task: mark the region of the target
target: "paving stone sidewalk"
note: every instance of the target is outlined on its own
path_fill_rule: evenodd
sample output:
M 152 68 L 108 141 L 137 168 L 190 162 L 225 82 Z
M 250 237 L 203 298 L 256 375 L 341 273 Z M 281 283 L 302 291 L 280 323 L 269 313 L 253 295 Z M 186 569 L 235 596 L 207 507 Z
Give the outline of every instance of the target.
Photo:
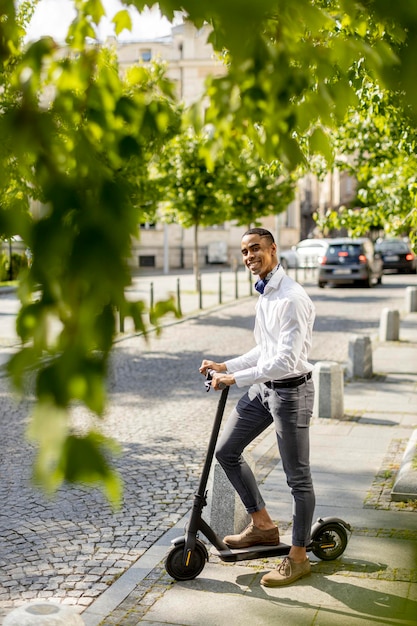
M 317 515 L 336 515 L 352 523 L 353 533 L 344 556 L 333 562 L 322 562 L 312 555 L 313 571 L 311 578 L 284 590 L 265 590 L 259 586 L 260 575 L 275 565 L 268 559 L 226 564 L 213 556 L 201 575 L 193 581 L 175 582 L 165 572 L 162 559 L 134 585 L 124 599 L 116 598 L 114 608 L 100 619 L 100 600 L 84 613 L 87 626 L 186 625 L 222 626 L 233 622 L 239 615 L 239 624 L 271 624 L 301 625 L 401 624 L 407 626 L 417 624 L 417 508 L 414 502 L 391 502 L 390 493 L 409 435 L 417 425 L 417 341 L 410 335 L 405 344 L 377 344 L 374 353 L 375 377 L 370 380 L 353 380 L 345 385 L 346 414 L 343 420 L 314 419 L 312 430 L 312 462 L 318 502 Z M 280 525 L 281 533 L 290 540 L 291 508 L 280 463 L 267 473 L 263 487 L 268 507 Z M 402 365 L 402 349 L 413 352 L 413 360 L 407 360 L 407 373 Z M 173 534 L 170 530 L 163 543 L 166 557 Z M 176 535 L 183 535 L 181 525 Z M 111 589 L 108 598 L 111 606 Z

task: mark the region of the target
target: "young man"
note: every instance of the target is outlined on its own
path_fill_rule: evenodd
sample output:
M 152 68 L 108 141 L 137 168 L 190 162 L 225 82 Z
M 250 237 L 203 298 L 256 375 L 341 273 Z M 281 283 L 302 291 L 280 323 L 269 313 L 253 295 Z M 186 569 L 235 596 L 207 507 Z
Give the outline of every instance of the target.
M 256 307 L 255 330 L 256 347 L 242 356 L 219 363 L 206 359 L 202 361 L 200 372 L 205 374 L 208 369 L 214 370 L 212 385 L 216 390 L 222 384 L 250 387 L 230 415 L 217 445 L 216 456 L 239 495 L 252 519 L 248 527 L 241 534 L 224 537 L 224 541 L 231 549 L 261 544 L 274 545 L 279 543 L 279 530 L 270 517 L 252 472 L 242 457 L 243 448 L 274 422 L 282 464 L 294 501 L 292 545 L 288 556 L 272 571 L 263 576 L 261 583 L 266 586 L 282 586 L 310 574 L 310 564 L 305 550 L 310 541 L 310 533 L 315 504 L 315 498 L 309 463 L 309 425 L 313 408 L 314 388 L 311 376 L 312 367 L 308 360 L 315 314 L 313 304 L 302 287 L 286 275 L 277 260 L 277 248 L 271 233 L 263 228 L 252 228 L 243 235 L 241 249 L 245 264 L 251 272 L 259 277 L 255 287 L 260 293 Z

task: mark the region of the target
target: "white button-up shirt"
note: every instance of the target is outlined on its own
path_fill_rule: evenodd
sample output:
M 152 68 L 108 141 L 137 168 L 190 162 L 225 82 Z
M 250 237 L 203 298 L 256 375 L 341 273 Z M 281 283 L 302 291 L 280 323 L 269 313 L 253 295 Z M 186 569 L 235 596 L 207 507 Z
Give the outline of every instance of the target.
M 280 266 L 265 287 L 264 293 L 260 295 L 256 305 L 256 313 L 254 333 L 256 345 L 253 349 L 241 356 L 225 361 L 228 373 L 233 373 L 238 387 L 274 380 L 289 378 L 310 372 L 313 368 L 307 359 L 312 343 L 312 333 L 315 315 L 314 305 L 304 289 L 296 282 L 286 275 Z

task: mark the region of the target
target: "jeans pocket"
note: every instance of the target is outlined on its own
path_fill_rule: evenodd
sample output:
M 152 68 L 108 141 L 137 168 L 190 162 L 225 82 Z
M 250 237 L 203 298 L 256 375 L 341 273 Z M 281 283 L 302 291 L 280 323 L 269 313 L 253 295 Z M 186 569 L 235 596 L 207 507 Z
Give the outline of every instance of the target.
M 308 383 L 300 388 L 299 407 L 297 418 L 297 427 L 309 427 L 311 420 L 313 410 L 314 398 L 314 386 Z

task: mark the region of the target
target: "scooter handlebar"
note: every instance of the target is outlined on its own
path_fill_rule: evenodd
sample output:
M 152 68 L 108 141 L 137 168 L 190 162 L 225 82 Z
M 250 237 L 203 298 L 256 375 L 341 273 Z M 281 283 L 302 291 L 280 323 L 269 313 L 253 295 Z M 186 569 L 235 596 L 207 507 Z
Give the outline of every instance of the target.
M 211 388 L 213 375 L 217 372 L 216 371 L 211 369 L 207 369 L 206 374 L 206 378 L 205 383 L 206 391 L 209 392 Z M 226 388 L 226 386 L 223 382 L 219 384 L 219 389 L 222 390 Z

